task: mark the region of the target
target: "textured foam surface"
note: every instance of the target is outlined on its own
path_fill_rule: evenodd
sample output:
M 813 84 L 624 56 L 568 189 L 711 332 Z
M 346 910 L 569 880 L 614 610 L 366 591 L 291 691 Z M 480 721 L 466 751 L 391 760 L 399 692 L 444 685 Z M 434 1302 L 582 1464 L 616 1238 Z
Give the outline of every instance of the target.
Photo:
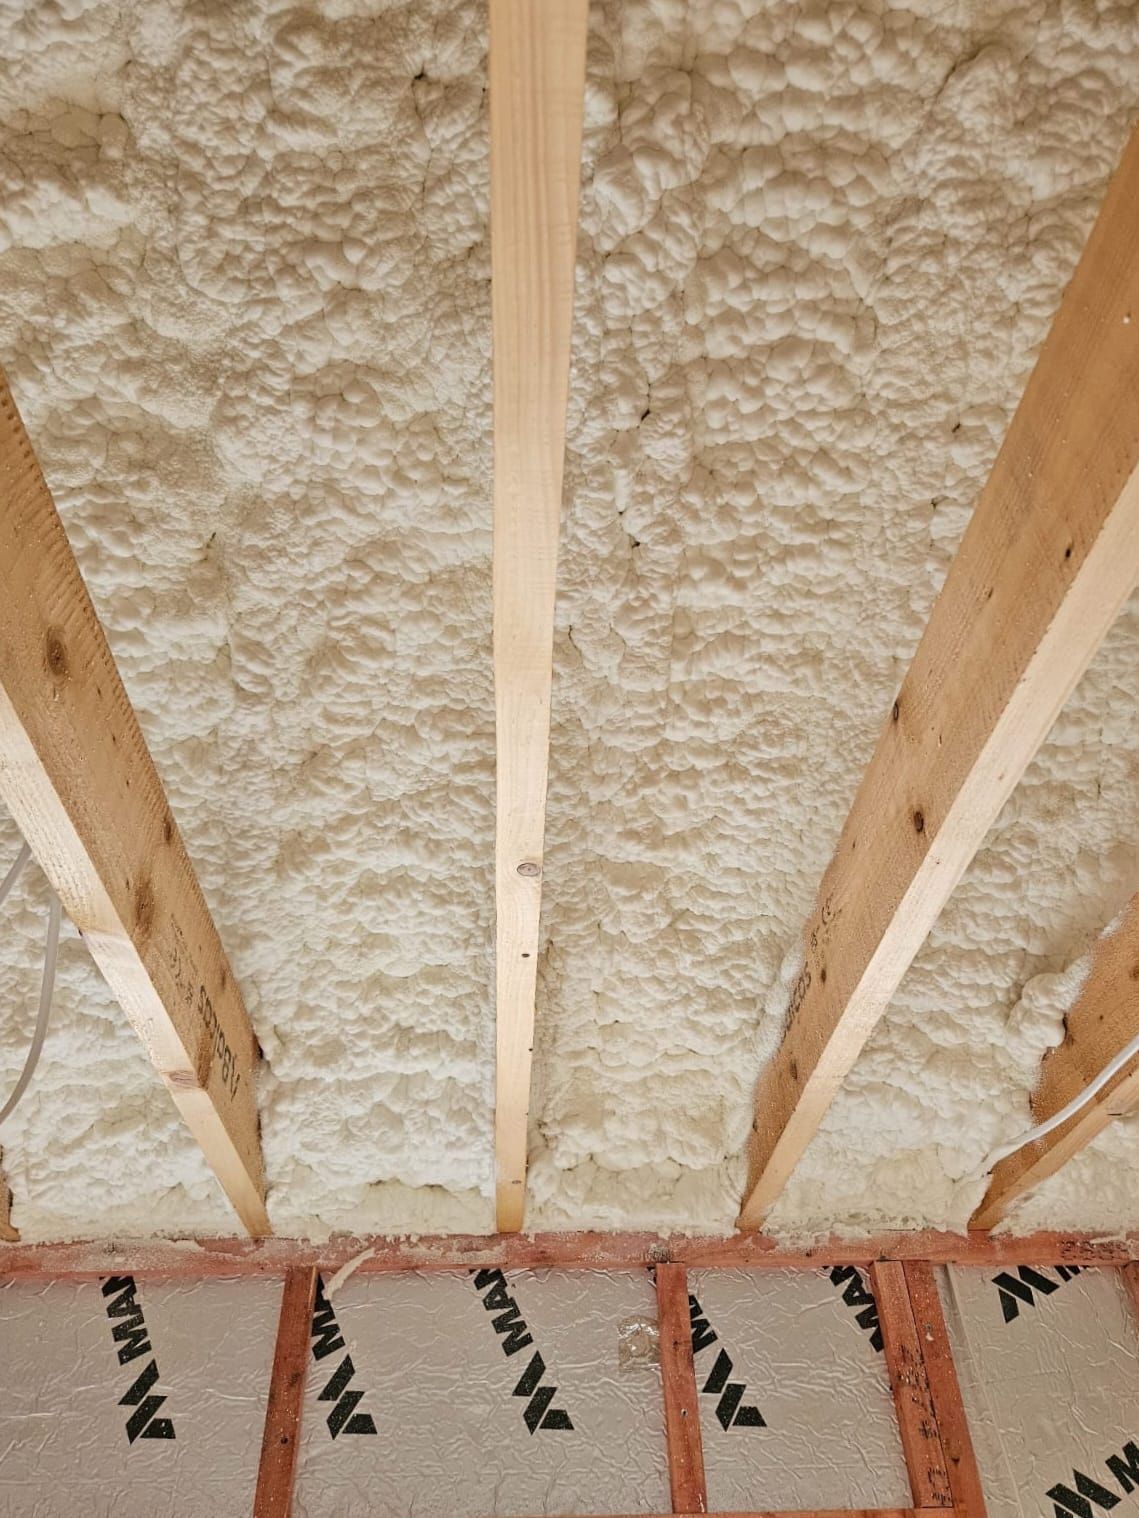
M 185 0 L 6 0 L 0 83 L 0 350 L 264 1044 L 261 1105 L 271 1213 L 279 1231 L 491 1227 L 493 719 L 490 653 L 490 339 L 484 7 L 444 0 L 203 5 Z M 778 1035 L 799 933 L 854 789 L 1091 222 L 1139 101 L 1139 15 L 1130 4 L 793 4 L 788 0 L 601 0 L 592 9 L 577 302 L 559 604 L 529 1221 L 728 1227 L 735 1213 L 754 1077 Z M 1122 617 L 961 885 L 776 1210 L 779 1230 L 963 1222 L 981 1189 L 970 1177 L 988 1150 L 1028 1124 L 1027 1092 L 1064 1011 L 1047 976 L 1066 969 L 1139 884 L 1139 602 Z M 65 944 L 56 1020 L 36 1083 L 3 1136 L 16 1222 L 30 1238 L 126 1231 L 230 1231 L 231 1214 L 73 934 Z M 1051 1227 L 1135 1224 L 1139 1132 L 1121 1124 L 1032 1203 Z M 36 911 L 21 896 L 0 947 L 0 1082 L 15 1077 L 34 1015 Z

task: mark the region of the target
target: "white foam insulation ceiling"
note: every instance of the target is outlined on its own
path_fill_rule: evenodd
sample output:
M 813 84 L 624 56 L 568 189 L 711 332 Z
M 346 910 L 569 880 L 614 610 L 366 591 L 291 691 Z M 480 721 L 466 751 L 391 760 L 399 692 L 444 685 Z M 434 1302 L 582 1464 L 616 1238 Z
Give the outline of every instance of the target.
M 265 1055 L 259 1086 L 271 1218 L 279 1232 L 492 1229 L 494 739 L 490 637 L 490 335 L 485 6 L 472 0 L 5 0 L 0 9 L 0 354 L 247 1000 Z M 731 1228 L 755 1079 L 781 1028 L 800 933 L 854 791 L 1139 108 L 1139 6 L 1086 0 L 596 0 L 591 9 L 580 234 L 557 625 L 528 1225 Z M 1132 599 L 967 872 L 770 1219 L 775 1233 L 964 1223 L 983 1188 L 972 1175 L 989 1150 L 1029 1125 L 1028 1095 L 1079 976 L 1065 973 L 1139 886 L 1139 600 Z M 2 1137 L 23 1238 L 235 1231 L 221 1192 L 73 930 L 66 932 L 52 1032 L 35 1081 Z M 1139 1122 L 1121 1122 L 1037 1194 L 1016 1225 L 1114 1229 L 1139 1223 Z M 34 1020 L 44 902 L 33 881 L 6 905 L 0 937 L 0 1090 L 17 1075 Z

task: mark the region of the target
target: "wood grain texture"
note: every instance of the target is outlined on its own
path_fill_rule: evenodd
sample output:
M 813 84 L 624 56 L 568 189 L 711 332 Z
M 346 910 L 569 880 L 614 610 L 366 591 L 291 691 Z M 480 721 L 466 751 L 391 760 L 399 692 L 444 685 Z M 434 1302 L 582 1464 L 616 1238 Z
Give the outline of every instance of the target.
M 937 1518 L 944 1518 L 945 1510 L 940 1508 L 928 1510 L 915 1509 L 882 1508 L 878 1509 L 782 1510 L 759 1510 L 747 1513 L 733 1512 L 717 1512 L 714 1518 L 928 1518 L 932 1514 L 937 1514 Z M 667 1518 L 696 1518 L 695 1514 L 673 1514 Z M 654 1518 L 665 1518 L 665 1515 L 654 1515 Z M 636 1518 L 645 1518 L 644 1514 Z
M 920 1350 L 924 1364 L 954 1506 L 968 1518 L 987 1518 L 985 1499 L 933 1267 L 924 1262 L 907 1261 L 903 1268 Z
M 780 1048 L 760 1077 L 741 1226 L 756 1227 L 775 1201 L 945 903 L 1137 580 L 1139 556 L 1139 134 L 1130 141 L 870 761 L 804 932 L 805 964 L 792 995 L 789 1020 Z
M 19 1232 L 11 1226 L 10 1213 L 12 1196 L 3 1167 L 3 1150 L 0 1148 L 0 1243 L 14 1243 L 19 1241 L 20 1237 Z
M 254 1504 L 254 1518 L 289 1518 L 295 1477 L 316 1283 L 316 1271 L 311 1268 L 292 1268 L 285 1276 Z
M 1131 1264 L 1124 1267 L 1121 1272 L 1121 1276 L 1125 1290 L 1134 1308 L 1137 1329 L 1139 1329 L 1139 1265 Z
M 823 1240 L 814 1248 L 790 1249 L 763 1235 L 750 1234 L 721 1238 L 682 1235 L 665 1237 L 644 1233 L 587 1233 L 423 1236 L 417 1239 L 343 1235 L 324 1242 L 290 1239 L 207 1238 L 189 1242 L 153 1239 L 0 1245 L 0 1278 L 76 1279 L 128 1273 L 140 1278 L 201 1279 L 226 1276 L 283 1275 L 289 1267 L 318 1267 L 329 1275 L 362 1256 L 356 1269 L 359 1274 L 487 1268 L 639 1269 L 666 1262 L 713 1268 L 772 1269 L 816 1269 L 844 1263 L 867 1267 L 876 1260 L 922 1260 L 988 1267 L 1000 1265 L 1078 1265 L 1114 1267 L 1139 1259 L 1139 1236 L 1117 1239 L 1044 1233 L 1019 1236 L 918 1232 Z
M 1139 1033 L 1139 897 L 1134 896 L 1115 929 L 1099 939 L 1093 948 L 1089 976 L 1065 1019 L 1064 1042 L 1046 1052 L 1031 1103 L 1034 1124 L 1048 1120 L 1082 1092 Z M 1080 1112 L 1049 1134 L 1009 1156 L 994 1168 L 986 1194 L 970 1223 L 974 1229 L 990 1229 L 1006 1217 L 1016 1201 L 1059 1170 L 1116 1119 L 1139 1103 L 1139 1059 L 1136 1055 Z
M 496 1211 L 499 1230 L 521 1229 L 523 1220 L 548 764 L 555 589 L 564 459 L 584 96 L 587 0 L 490 0 L 489 55 L 494 442 L 494 671 L 496 710 Z
M 0 794 L 135 1030 L 246 1228 L 254 1235 L 268 1234 L 255 1090 L 259 1050 L 241 998 L 137 721 L 7 384 L 0 375 Z
M 925 1364 L 902 1262 L 882 1262 L 871 1266 L 871 1279 L 882 1331 L 884 1353 L 897 1414 L 901 1440 L 915 1506 L 942 1509 L 955 1506 Z
M 661 1376 L 664 1402 L 671 1499 L 674 1513 L 704 1513 L 707 1509 L 707 1494 L 693 1354 L 691 1322 L 686 1267 L 678 1264 L 661 1264 L 656 1270 Z

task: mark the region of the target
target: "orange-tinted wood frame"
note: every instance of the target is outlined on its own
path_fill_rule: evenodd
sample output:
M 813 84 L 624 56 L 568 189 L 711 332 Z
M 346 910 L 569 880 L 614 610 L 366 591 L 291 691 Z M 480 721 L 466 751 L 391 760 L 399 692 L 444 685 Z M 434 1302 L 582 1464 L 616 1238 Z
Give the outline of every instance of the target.
M 302 1414 L 317 1271 L 311 1268 L 293 1268 L 286 1273 L 278 1329 L 253 1512 L 255 1518 L 289 1518 L 296 1469 L 300 1423 Z
M 678 1264 L 661 1264 L 656 1270 L 661 1377 L 664 1402 L 671 1498 L 674 1513 L 701 1514 L 707 1511 L 707 1495 L 694 1366 L 686 1266 Z

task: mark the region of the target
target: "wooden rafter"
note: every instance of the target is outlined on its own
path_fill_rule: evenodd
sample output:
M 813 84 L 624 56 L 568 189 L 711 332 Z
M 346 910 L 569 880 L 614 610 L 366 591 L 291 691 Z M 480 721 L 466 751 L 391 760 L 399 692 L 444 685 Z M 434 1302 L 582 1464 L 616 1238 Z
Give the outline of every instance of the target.
M 707 1511 L 707 1492 L 694 1362 L 686 1266 L 666 1263 L 656 1268 L 661 1377 L 664 1405 L 671 1502 L 674 1513 L 703 1513 Z
M 1137 1331 L 1139 1328 L 1139 1265 L 1133 1263 L 1122 1267 L 1121 1274 L 1125 1290 L 1133 1307 L 1135 1314 Z
M 246 1228 L 254 1235 L 268 1234 L 254 1083 L 260 1049 L 141 731 L 7 384 L 0 375 L 0 794 L 132 1025 Z
M 128 1273 L 138 1277 L 206 1279 L 219 1276 L 282 1275 L 291 1268 L 318 1268 L 330 1276 L 351 1262 L 355 1273 L 500 1268 L 504 1270 L 559 1268 L 612 1270 L 676 1263 L 692 1267 L 760 1270 L 819 1267 L 849 1264 L 865 1267 L 881 1259 L 981 1266 L 1066 1265 L 1117 1267 L 1139 1260 L 1139 1235 L 1114 1239 L 1052 1233 L 1022 1235 L 962 1234 L 916 1231 L 857 1238 L 833 1238 L 797 1250 L 755 1233 L 722 1238 L 681 1235 L 603 1233 L 450 1235 L 414 1239 L 343 1235 L 324 1242 L 289 1239 L 202 1239 L 195 1244 L 148 1239 L 46 1244 L 11 1244 L 0 1247 L 0 1278 L 89 1278 Z
M 921 1341 L 916 1323 L 902 1262 L 878 1262 L 871 1267 L 871 1282 L 881 1325 L 883 1349 L 895 1405 L 905 1460 L 915 1507 L 943 1510 L 955 1506 Z
M 1045 1123 L 1085 1090 L 1139 1034 L 1139 895 L 1135 896 L 1118 923 L 1095 944 L 1087 978 L 1065 1019 L 1065 1040 L 1045 1055 L 1031 1105 L 1034 1123 Z M 1015 1202 L 1059 1169 L 1117 1118 L 1139 1103 L 1139 1055 L 1135 1056 L 1070 1119 L 1040 1139 L 1008 1156 L 994 1168 L 986 1195 L 971 1221 L 971 1227 L 987 1230 L 1003 1219 Z
M 957 1512 L 964 1518 L 987 1518 L 987 1508 L 933 1267 L 926 1262 L 906 1261 L 903 1269 L 941 1444 L 952 1497 Z
M 299 1447 L 317 1272 L 311 1268 L 291 1268 L 285 1275 L 254 1504 L 254 1518 L 289 1518 Z
M 490 0 L 489 58 L 494 434 L 494 665 L 497 748 L 496 853 L 496 1213 L 500 1230 L 520 1229 L 523 1218 L 548 759 L 555 583 L 564 459 L 584 91 L 588 0 Z
M 792 996 L 790 1018 L 778 1051 L 759 1079 L 741 1226 L 757 1227 L 784 1186 L 945 903 L 1135 583 L 1139 559 L 1139 133 L 1130 141 L 866 771 L 804 932 L 805 962 Z
M 19 1241 L 20 1236 L 17 1230 L 12 1227 L 10 1219 L 11 1193 L 3 1167 L 3 1150 L 0 1148 L 0 1243 L 13 1243 Z

